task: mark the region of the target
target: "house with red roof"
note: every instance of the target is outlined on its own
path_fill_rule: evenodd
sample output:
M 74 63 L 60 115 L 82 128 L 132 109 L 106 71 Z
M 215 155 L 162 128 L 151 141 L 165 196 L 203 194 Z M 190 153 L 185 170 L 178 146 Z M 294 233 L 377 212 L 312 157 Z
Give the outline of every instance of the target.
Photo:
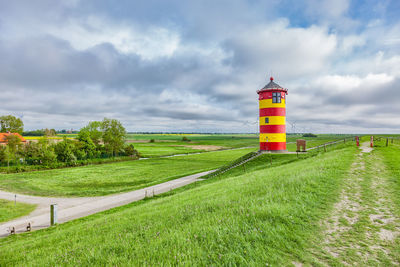
M 25 144 L 27 142 L 26 139 L 25 139 L 18 133 L 12 133 L 9 132 L 5 133 L 0 133 L 0 145 L 5 145 L 9 142 L 8 141 L 7 137 L 11 135 L 17 136 L 17 137 L 22 141 L 20 142 Z

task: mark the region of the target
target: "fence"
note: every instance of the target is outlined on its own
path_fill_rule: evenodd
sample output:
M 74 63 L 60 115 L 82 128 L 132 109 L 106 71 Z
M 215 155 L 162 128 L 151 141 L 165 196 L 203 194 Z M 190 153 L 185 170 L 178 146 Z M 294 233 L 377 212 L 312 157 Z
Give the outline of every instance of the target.
M 373 136 L 374 143 L 375 142 L 385 141 L 385 145 L 383 146 L 389 146 L 391 144 L 400 144 L 400 137 L 398 136 Z
M 319 151 L 323 149 L 325 153 L 328 149 L 328 147 L 335 146 L 338 144 L 342 143 L 344 144 L 347 142 L 355 141 L 356 136 L 348 136 L 350 137 L 346 137 L 346 138 L 333 141 L 325 143 L 324 144 L 313 147 L 306 149 L 307 152 L 312 150 L 316 150 Z

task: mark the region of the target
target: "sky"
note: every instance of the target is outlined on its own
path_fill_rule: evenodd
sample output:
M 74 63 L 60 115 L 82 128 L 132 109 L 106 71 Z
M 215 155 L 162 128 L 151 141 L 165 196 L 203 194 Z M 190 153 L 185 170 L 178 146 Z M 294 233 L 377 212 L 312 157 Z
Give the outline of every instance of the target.
M 256 132 L 258 128 L 258 96 L 256 92 L 269 82 L 269 77 L 273 76 L 277 84 L 288 89 L 287 104 L 287 132 L 342 133 L 400 133 L 400 0 L 367 0 L 361 1 L 339 0 L 204 0 L 200 1 L 156 0 L 115 1 L 95 0 L 38 0 L 32 1 L 0 0 L 0 115 L 10 114 L 22 118 L 26 130 L 48 128 L 76 130 L 95 120 L 101 120 L 105 117 L 119 119 L 129 132 Z

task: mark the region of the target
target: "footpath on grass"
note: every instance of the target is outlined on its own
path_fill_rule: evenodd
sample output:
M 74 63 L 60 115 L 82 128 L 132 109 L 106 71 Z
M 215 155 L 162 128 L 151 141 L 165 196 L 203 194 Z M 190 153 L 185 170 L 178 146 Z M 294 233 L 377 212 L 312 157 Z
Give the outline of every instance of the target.
M 323 235 L 325 239 L 320 248 L 313 253 L 317 264 L 336 266 L 347 265 L 353 266 L 357 265 L 368 266 L 399 266 L 400 262 L 399 248 L 400 244 L 400 218 L 396 215 L 390 187 L 388 170 L 379 154 L 375 153 L 368 143 L 363 143 L 360 152 L 357 156 L 348 175 L 344 180 L 343 189 L 330 217 L 321 223 L 325 231 Z
M 26 232 L 28 223 L 31 224 L 32 230 L 36 230 L 49 227 L 50 225 L 50 204 L 57 204 L 58 208 L 58 223 L 62 223 L 116 207 L 128 204 L 145 198 L 164 193 L 177 188 L 199 181 L 201 177 L 206 175 L 216 170 L 212 170 L 183 177 L 156 185 L 133 191 L 125 193 L 108 196 L 100 197 L 61 198 L 41 197 L 23 195 L 17 194 L 17 201 L 38 205 L 38 207 L 34 212 L 27 216 L 0 224 L 0 237 L 8 236 L 12 227 L 14 227 L 17 233 Z M 15 194 L 10 192 L 0 191 L 0 199 L 15 200 Z

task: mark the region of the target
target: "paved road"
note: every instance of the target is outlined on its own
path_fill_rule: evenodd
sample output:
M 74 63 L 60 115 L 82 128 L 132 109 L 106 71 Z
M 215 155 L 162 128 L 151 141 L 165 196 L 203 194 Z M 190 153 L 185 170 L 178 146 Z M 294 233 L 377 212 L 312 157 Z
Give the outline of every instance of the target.
M 58 207 L 58 223 L 62 223 L 113 208 L 144 199 L 146 196 L 149 197 L 167 192 L 173 189 L 177 188 L 199 181 L 199 178 L 206 175 L 216 170 L 212 170 L 191 175 L 180 178 L 156 185 L 133 191 L 119 194 L 101 197 L 67 198 L 62 198 L 40 197 L 17 194 L 17 201 L 33 204 L 37 204 L 38 208 L 33 212 L 27 216 L 0 224 L 0 237 L 4 237 L 9 235 L 10 227 L 15 227 L 17 233 L 25 232 L 29 221 L 32 226 L 32 230 L 42 229 L 50 226 L 50 210 L 49 206 L 56 203 Z M 10 200 L 14 201 L 15 193 L 0 191 L 0 199 Z

